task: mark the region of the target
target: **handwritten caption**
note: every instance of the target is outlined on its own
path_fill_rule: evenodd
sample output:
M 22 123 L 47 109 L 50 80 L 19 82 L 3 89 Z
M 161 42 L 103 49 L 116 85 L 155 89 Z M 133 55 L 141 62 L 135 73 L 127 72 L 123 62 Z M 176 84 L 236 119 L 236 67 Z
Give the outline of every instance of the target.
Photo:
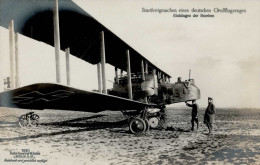
M 167 13 L 172 13 L 172 17 L 187 18 L 197 18 L 201 17 L 204 18 L 214 18 L 216 14 L 242 14 L 246 13 L 246 9 L 239 9 L 221 8 L 205 8 L 199 9 L 195 8 L 189 9 L 182 8 L 178 9 L 172 8 L 146 8 L 144 6 L 141 10 L 142 13 L 160 13 L 158 14 Z
M 18 152 L 13 151 L 9 151 L 11 152 L 9 153 L 11 157 L 12 158 L 4 159 L 4 162 L 8 162 L 13 163 L 17 162 L 18 163 L 46 163 L 47 161 L 47 159 L 41 159 L 39 158 L 41 154 L 39 151 L 32 151 L 29 149 L 21 149 L 21 151 L 16 151 Z

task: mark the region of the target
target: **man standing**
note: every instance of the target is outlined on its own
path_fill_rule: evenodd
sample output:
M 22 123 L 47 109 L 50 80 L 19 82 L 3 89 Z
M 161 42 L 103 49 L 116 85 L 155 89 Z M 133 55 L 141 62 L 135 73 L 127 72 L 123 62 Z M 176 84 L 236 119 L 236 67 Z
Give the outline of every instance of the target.
M 188 104 L 185 100 L 186 105 L 190 107 L 192 107 L 192 117 L 191 122 L 192 126 L 191 130 L 194 131 L 194 122 L 196 122 L 197 126 L 197 131 L 199 126 L 198 123 L 198 111 L 199 107 L 196 102 L 196 100 L 194 100 L 193 99 L 192 104 Z
M 215 112 L 215 107 L 213 103 L 213 98 L 209 97 L 208 98 L 208 106 L 205 112 L 204 117 L 204 122 L 207 126 L 209 130 L 209 134 L 213 133 L 212 132 L 212 125 L 214 122 L 215 114 L 216 110 Z

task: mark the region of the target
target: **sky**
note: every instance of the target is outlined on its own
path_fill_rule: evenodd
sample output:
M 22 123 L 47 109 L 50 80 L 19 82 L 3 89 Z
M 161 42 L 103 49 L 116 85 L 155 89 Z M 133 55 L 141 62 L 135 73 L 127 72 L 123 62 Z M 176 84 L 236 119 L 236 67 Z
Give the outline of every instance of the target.
M 126 0 L 122 1 L 116 0 L 72 0 L 79 6 L 91 15 L 141 54 L 167 73 L 172 76 L 171 82 L 176 82 L 177 77 L 182 77 L 183 80 L 188 79 L 189 71 L 191 68 L 191 78 L 195 79 L 195 83 L 201 89 L 201 99 L 197 101 L 200 107 L 207 107 L 207 96 L 213 97 L 215 105 L 220 108 L 260 108 L 260 24 L 260 1 L 253 0 L 249 1 L 235 0 L 219 0 L 205 1 L 171 0 L 158 1 L 152 0 L 148 1 Z M 28 38 L 20 35 L 19 40 L 20 64 L 22 79 L 22 85 L 45 81 L 46 82 L 55 82 L 55 67 L 53 58 L 54 50 L 51 46 Z M 86 63 L 80 60 L 75 57 L 71 56 L 71 82 L 73 86 L 87 90 L 97 89 L 97 84 L 96 67 Z M 143 9 L 152 9 L 158 9 L 208 9 L 212 10 L 211 15 L 214 14 L 214 18 L 193 18 L 173 17 L 173 14 L 195 14 L 190 11 L 185 13 L 178 12 L 174 13 L 142 12 Z M 246 10 L 244 13 L 213 13 L 214 8 L 221 9 L 225 8 Z M 8 54 L 8 43 L 1 40 L 1 61 L 8 61 L 9 57 L 2 54 Z M 62 83 L 66 85 L 65 72 L 65 59 L 64 52 L 61 51 L 61 57 Z M 114 72 L 113 68 L 107 64 L 108 80 L 113 80 Z M 8 32 L 5 28 L 0 28 L 0 36 L 8 41 Z M 8 67 L 8 62 L 3 62 L 0 67 L 1 71 Z M 0 82 L 6 75 L 0 74 Z M 173 106 L 185 106 L 183 102 Z M 109 81 L 107 86 L 112 87 L 112 83 Z
M 207 96 L 213 97 L 217 107 L 260 107 L 260 12 L 260 1 L 225 0 L 201 1 L 175 0 L 171 1 L 167 0 L 163 1 L 129 1 L 131 0 L 121 1 L 117 0 L 111 1 L 96 0 L 98 1 L 73 0 L 77 4 L 143 55 L 172 76 L 171 82 L 176 81 L 180 75 L 183 79 L 188 79 L 188 73 L 191 68 L 191 77 L 195 79 L 196 84 L 201 90 L 201 99 L 197 102 L 203 106 L 207 105 Z M 145 9 L 192 9 L 210 9 L 213 11 L 209 14 L 214 14 L 215 18 L 181 18 L 173 17 L 173 13 L 142 12 L 143 7 Z M 214 13 L 214 8 L 222 9 L 224 8 L 245 10 L 245 13 Z M 193 14 L 195 13 L 189 12 L 185 14 Z M 183 14 L 179 12 L 176 14 Z

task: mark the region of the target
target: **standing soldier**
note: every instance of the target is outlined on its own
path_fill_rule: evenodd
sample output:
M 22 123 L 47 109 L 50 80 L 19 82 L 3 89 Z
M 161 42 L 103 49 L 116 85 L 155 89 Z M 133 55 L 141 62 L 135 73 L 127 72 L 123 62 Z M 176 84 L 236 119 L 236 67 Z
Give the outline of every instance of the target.
M 213 133 L 212 132 L 212 125 L 214 122 L 215 114 L 216 110 L 215 112 L 215 107 L 213 103 L 213 98 L 209 97 L 208 98 L 208 106 L 205 112 L 204 117 L 204 122 L 207 126 L 209 130 L 209 134 Z
M 191 130 L 194 131 L 194 122 L 196 122 L 197 126 L 197 131 L 199 126 L 198 123 L 198 111 L 199 107 L 196 102 L 196 100 L 194 100 L 193 99 L 192 104 L 187 104 L 189 103 L 185 102 L 187 106 L 192 107 L 192 117 L 191 122 L 192 126 Z

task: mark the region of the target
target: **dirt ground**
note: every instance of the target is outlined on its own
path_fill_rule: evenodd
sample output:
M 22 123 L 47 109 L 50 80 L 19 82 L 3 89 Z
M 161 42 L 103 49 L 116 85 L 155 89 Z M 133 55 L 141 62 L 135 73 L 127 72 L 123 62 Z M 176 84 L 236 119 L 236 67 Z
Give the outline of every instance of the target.
M 40 117 L 41 122 L 38 128 L 21 129 L 17 122 L 20 116 L 29 111 L 17 109 L 0 108 L 0 164 L 6 164 L 10 165 L 21 164 L 63 164 L 72 164 L 93 165 L 106 164 L 111 165 L 126 164 L 137 165 L 145 164 L 149 165 L 158 164 L 242 164 L 260 164 L 260 109 L 218 109 L 214 126 L 214 133 L 211 135 L 206 135 L 207 131 L 206 126 L 202 123 L 204 111 L 204 109 L 199 111 L 199 118 L 200 122 L 198 131 L 190 132 L 191 109 L 185 109 L 179 110 L 167 108 L 167 114 L 170 119 L 169 124 L 176 130 L 151 130 L 145 134 L 137 135 L 129 133 L 127 123 L 121 113 L 108 111 L 96 114 L 92 113 L 53 110 L 35 111 Z

